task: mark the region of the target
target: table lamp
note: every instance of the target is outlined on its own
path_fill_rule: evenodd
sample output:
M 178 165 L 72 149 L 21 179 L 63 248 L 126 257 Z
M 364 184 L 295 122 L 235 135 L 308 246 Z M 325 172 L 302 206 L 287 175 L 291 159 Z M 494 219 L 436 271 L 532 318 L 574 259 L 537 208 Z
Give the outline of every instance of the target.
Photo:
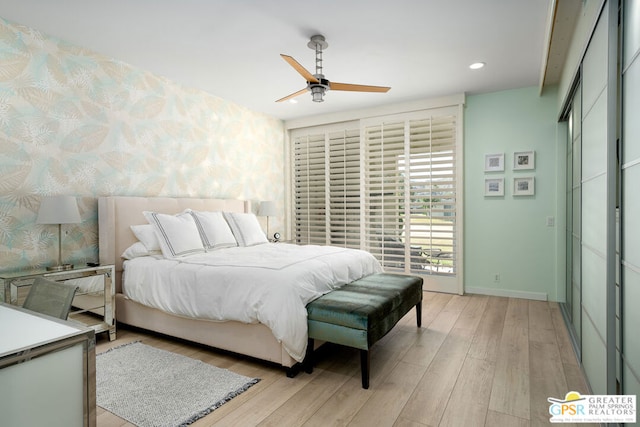
M 74 196 L 46 196 L 41 201 L 36 222 L 38 224 L 58 224 L 58 259 L 57 264 L 46 268 L 50 271 L 58 271 L 73 269 L 73 264 L 62 264 L 61 247 L 61 224 L 81 223 L 81 220 L 76 199 Z
M 261 216 L 266 216 L 267 218 L 267 236 L 270 236 L 269 231 L 269 217 L 272 216 L 276 216 L 277 212 L 276 211 L 276 207 L 275 202 L 271 201 L 261 201 L 258 215 Z

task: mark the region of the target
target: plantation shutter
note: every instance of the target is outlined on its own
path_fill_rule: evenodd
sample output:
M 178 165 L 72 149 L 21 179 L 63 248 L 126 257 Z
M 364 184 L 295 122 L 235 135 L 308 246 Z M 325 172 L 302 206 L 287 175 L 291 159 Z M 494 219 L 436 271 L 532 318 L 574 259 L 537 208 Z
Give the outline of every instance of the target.
M 329 154 L 328 158 L 329 178 L 329 214 L 330 234 L 329 244 L 336 246 L 358 248 L 360 244 L 360 196 L 361 192 L 360 161 L 360 146 L 359 129 L 329 133 Z
M 303 244 L 315 244 L 322 245 L 326 244 L 326 216 L 325 153 L 325 134 L 314 134 L 301 136 L 293 139 L 293 149 L 294 169 L 293 173 L 294 187 L 294 235 L 296 242 Z
M 452 115 L 444 115 L 421 120 L 413 120 L 409 122 L 410 132 L 410 162 L 407 166 L 410 183 L 409 201 L 410 205 L 409 224 L 410 235 L 406 237 L 412 246 L 417 246 L 421 248 L 428 264 L 423 267 L 438 274 L 454 274 L 457 266 L 456 259 L 456 238 L 457 230 L 456 197 L 457 190 L 456 175 L 456 118 Z
M 342 124 L 294 131 L 292 135 L 293 163 L 294 236 L 297 243 L 304 244 L 313 244 L 360 248 L 360 197 L 361 193 L 360 160 L 360 136 L 358 122 L 347 122 Z
M 425 289 L 456 293 L 461 291 L 461 271 L 458 265 L 460 257 L 461 181 L 461 143 L 458 133 L 461 110 L 457 107 L 444 108 L 366 119 L 360 121 L 295 130 L 291 134 L 293 158 L 294 228 L 296 242 L 302 244 L 326 244 L 367 250 L 379 260 L 386 271 L 432 276 L 425 284 Z
M 418 273 L 455 274 L 456 200 L 456 119 L 455 114 L 422 118 L 383 122 L 379 124 L 365 126 L 366 165 L 366 223 L 367 249 L 378 258 L 386 269 Z
M 402 239 L 403 229 L 403 221 L 405 209 L 405 177 L 399 173 L 399 162 L 405 154 L 405 131 L 404 122 L 391 122 L 365 128 L 366 159 L 366 189 L 365 206 L 366 218 L 365 222 L 366 248 L 386 267 L 400 269 L 404 268 L 406 253 Z

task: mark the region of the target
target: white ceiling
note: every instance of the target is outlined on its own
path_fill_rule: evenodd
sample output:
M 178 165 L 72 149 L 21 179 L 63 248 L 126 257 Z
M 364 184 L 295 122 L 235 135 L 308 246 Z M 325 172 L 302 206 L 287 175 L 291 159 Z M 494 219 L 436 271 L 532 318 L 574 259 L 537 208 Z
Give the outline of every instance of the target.
M 285 120 L 307 116 L 437 97 L 459 93 L 475 94 L 513 88 L 538 85 L 545 65 L 549 10 L 554 0 L 326 0 L 315 3 L 291 0 L 0 0 L 0 16 L 12 22 L 29 26 L 44 33 L 90 49 L 168 78 L 187 86 L 201 89 L 254 110 Z M 291 55 L 310 71 L 315 73 L 314 52 L 306 46 L 313 34 L 324 34 L 329 45 L 324 54 L 324 75 L 330 80 L 348 83 L 391 86 L 389 93 L 327 92 L 324 103 L 312 103 L 310 93 L 299 96 L 297 104 L 279 103 L 275 100 L 305 87 L 304 79 L 280 57 L 281 53 Z M 486 67 L 476 72 L 467 67 L 477 61 L 486 62 Z

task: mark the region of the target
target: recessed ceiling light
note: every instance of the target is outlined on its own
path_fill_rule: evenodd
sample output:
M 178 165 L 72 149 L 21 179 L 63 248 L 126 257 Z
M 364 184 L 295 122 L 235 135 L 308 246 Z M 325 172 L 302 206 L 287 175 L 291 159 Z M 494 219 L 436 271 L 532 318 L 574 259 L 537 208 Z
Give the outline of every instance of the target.
M 470 65 L 469 68 L 474 70 L 483 68 L 485 65 L 485 63 L 483 62 L 475 62 Z

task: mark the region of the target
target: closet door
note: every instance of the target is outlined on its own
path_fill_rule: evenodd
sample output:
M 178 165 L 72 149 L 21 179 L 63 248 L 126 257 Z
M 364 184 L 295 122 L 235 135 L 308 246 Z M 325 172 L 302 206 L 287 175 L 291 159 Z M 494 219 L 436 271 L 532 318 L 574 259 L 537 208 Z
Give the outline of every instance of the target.
M 582 311 L 581 296 L 581 248 L 582 244 L 581 239 L 581 139 L 582 117 L 581 107 L 582 103 L 581 91 L 582 87 L 578 84 L 573 97 L 569 119 L 569 127 L 567 157 L 567 195 L 566 199 L 567 215 L 566 245 L 567 249 L 567 272 L 566 283 L 565 310 L 571 329 L 572 336 L 575 341 L 575 348 L 580 358 L 581 346 L 580 340 L 581 334 Z
M 638 325 L 640 325 L 640 311 L 638 307 L 640 296 L 640 194 L 638 188 L 640 181 L 640 98 L 640 0 L 624 1 L 623 15 L 624 41 L 622 75 L 622 109 L 623 113 L 622 126 L 621 174 L 622 194 L 620 208 L 622 233 L 621 250 L 621 276 L 622 370 L 622 390 L 624 394 L 640 395 L 640 339 L 638 339 Z
M 609 59 L 612 54 L 615 61 L 616 48 L 610 46 L 611 38 L 609 16 L 616 13 L 615 2 L 609 1 L 604 8 L 590 42 L 582 64 L 582 143 L 581 160 L 581 239 L 580 256 L 582 303 L 581 352 L 584 368 L 594 394 L 606 394 L 610 392 L 612 378 L 615 386 L 615 324 L 613 333 L 610 329 L 612 318 L 615 323 L 615 307 L 610 307 L 614 300 L 611 296 L 611 291 L 615 292 L 615 275 L 611 278 L 611 273 L 615 271 L 615 164 L 611 164 L 611 156 L 615 157 L 615 68 L 611 75 Z M 614 357 L 609 353 L 613 347 Z M 610 366 L 613 361 L 613 373 Z

